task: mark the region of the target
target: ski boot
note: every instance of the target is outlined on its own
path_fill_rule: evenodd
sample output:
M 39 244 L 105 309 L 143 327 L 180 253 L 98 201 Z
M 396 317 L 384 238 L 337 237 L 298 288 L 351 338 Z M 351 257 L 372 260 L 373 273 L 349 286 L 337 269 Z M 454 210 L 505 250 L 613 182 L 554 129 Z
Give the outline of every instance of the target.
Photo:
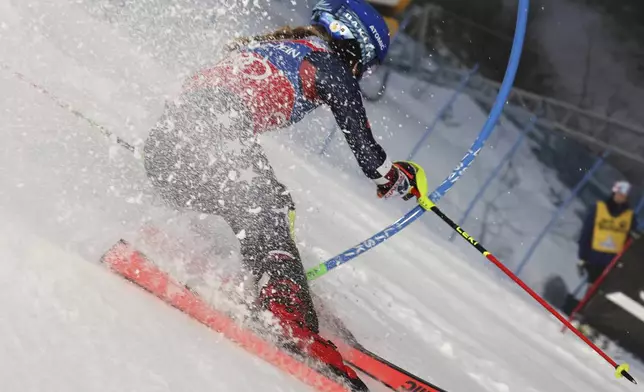
M 269 278 L 262 286 L 260 281 L 259 306 L 271 312 L 278 321 L 282 334 L 286 339 L 285 348 L 298 354 L 302 354 L 313 359 L 321 365 L 323 369 L 347 383 L 353 392 L 364 392 L 369 391 L 367 387 L 352 368 L 345 365 L 342 357 L 334 344 L 320 336 L 317 330 L 317 325 L 312 327 L 306 320 L 307 308 L 312 305 L 309 299 L 307 302 L 308 292 L 293 280 L 285 276 L 280 276 L 273 278 Z M 283 260 L 284 256 L 280 253 L 279 260 L 273 260 L 277 263 L 298 262 L 294 259 Z

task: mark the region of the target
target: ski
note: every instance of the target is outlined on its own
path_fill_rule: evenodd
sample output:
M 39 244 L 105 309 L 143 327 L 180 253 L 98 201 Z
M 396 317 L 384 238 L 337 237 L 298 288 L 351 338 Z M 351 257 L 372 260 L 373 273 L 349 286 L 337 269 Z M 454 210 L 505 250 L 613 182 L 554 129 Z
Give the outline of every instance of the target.
M 323 374 L 270 343 L 250 329 L 239 325 L 235 320 L 228 315 L 212 308 L 198 295 L 173 279 L 165 272 L 149 261 L 145 255 L 131 247 L 126 241 L 122 240 L 105 253 L 101 261 L 117 274 L 149 292 L 170 305 L 213 330 L 221 334 L 246 350 L 319 391 L 328 392 L 346 392 L 348 388 Z
M 111 271 L 154 295 L 166 303 L 213 330 L 220 333 L 243 348 L 248 352 L 259 357 L 317 390 L 326 392 L 347 391 L 347 387 L 318 371 L 304 362 L 264 339 L 251 329 L 240 325 L 227 313 L 214 309 L 196 293 L 174 279 L 166 272 L 161 270 L 141 252 L 137 250 L 124 240 L 120 240 L 104 254 L 101 260 Z M 371 352 L 356 343 L 347 343 L 342 339 L 332 339 L 348 364 L 373 379 L 395 391 L 434 392 L 446 391 L 412 374 Z
M 337 346 L 345 361 L 358 370 L 378 381 L 395 391 L 426 392 L 446 392 L 446 391 L 430 383 L 395 365 L 372 352 L 358 345 L 348 345 L 338 340 Z

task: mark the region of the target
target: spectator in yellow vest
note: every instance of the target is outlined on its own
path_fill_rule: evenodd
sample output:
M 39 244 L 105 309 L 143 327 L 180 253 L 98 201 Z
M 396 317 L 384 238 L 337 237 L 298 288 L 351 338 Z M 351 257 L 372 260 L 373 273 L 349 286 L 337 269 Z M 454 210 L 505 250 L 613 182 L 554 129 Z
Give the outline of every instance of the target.
M 611 197 L 603 201 L 598 201 L 596 205 L 588 214 L 584 222 L 578 244 L 578 257 L 580 261 L 579 267 L 580 271 L 585 270 L 589 284 L 594 283 L 600 276 L 604 269 L 623 248 L 630 234 L 637 226 L 633 209 L 629 206 L 628 197 L 631 187 L 630 183 L 623 181 L 618 181 L 613 185 Z

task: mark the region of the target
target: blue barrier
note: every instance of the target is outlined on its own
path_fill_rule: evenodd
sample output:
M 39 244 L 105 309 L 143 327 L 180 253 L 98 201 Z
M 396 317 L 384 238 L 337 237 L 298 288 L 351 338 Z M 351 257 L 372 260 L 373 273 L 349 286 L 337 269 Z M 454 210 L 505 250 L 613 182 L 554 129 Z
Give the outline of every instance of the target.
M 496 178 L 502 169 L 506 162 L 510 160 L 518 150 L 521 145 L 529 133 L 533 131 L 536 125 L 537 120 L 537 116 L 535 115 L 530 118 L 529 123 L 524 128 L 521 133 L 517 138 L 513 146 L 507 152 L 495 168 L 490 174 L 483 185 L 472 199 L 459 223 L 460 227 L 464 224 L 478 201 L 483 195 L 492 182 L 494 178 Z M 455 237 L 453 232 L 448 239 L 452 242 Z
M 469 72 L 464 75 L 450 98 L 437 113 L 431 124 L 427 127 L 425 132 L 414 146 L 407 159 L 411 161 L 429 136 L 435 129 L 438 123 L 445 115 L 448 110 L 452 107 L 456 100 L 468 84 L 470 79 L 479 69 L 479 64 L 477 63 Z
M 508 66 L 498 95 L 488 118 L 481 132 L 470 149 L 450 175 L 446 179 L 430 196 L 431 200 L 435 202 L 443 196 L 461 176 L 466 168 L 469 167 L 495 127 L 512 87 L 520 60 L 526 30 L 529 7 L 529 0 L 519 0 L 517 23 L 513 45 Z M 353 259 L 368 250 L 373 248 L 399 232 L 420 217 L 426 211 L 419 204 L 393 224 L 382 230 L 360 244 L 325 262 L 326 269 L 333 269 Z
M 518 277 L 540 243 L 562 213 L 574 199 L 580 191 L 592 177 L 597 170 L 601 167 L 609 153 L 610 152 L 605 152 L 602 156 L 597 159 L 589 171 L 588 170 L 566 199 L 552 215 L 550 220 L 542 230 L 525 255 L 523 259 L 519 264 L 515 272 Z

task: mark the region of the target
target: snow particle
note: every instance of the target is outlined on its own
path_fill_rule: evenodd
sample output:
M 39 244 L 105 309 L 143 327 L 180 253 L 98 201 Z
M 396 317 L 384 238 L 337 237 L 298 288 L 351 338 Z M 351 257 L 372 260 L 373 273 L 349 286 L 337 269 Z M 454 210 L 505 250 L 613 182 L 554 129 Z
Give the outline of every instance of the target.
M 455 358 L 453 348 L 451 344 L 447 342 L 445 342 L 441 345 L 440 350 L 440 352 L 444 355 L 449 358 Z
M 237 232 L 236 237 L 240 240 L 242 240 L 246 238 L 246 233 L 244 229 L 242 229 L 238 234 Z

